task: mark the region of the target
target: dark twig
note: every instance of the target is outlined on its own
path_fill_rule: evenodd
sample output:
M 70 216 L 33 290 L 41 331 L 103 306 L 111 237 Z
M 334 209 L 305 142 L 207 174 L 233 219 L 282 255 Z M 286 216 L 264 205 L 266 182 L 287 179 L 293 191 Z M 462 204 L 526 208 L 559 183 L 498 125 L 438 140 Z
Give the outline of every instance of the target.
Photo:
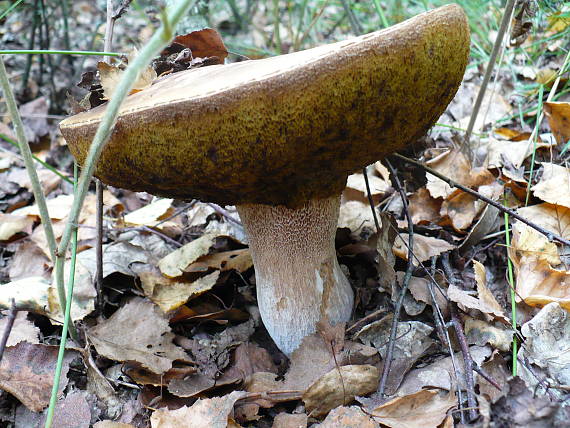
M 394 156 L 419 167 L 431 174 L 442 180 L 451 186 L 459 189 L 491 205 L 500 211 L 506 213 L 546 236 L 549 241 L 555 240 L 565 245 L 570 246 L 570 241 L 532 222 L 518 214 L 514 210 L 510 209 L 491 199 L 486 197 L 475 191 L 454 181 L 447 177 L 415 160 L 406 157 L 399 154 L 394 154 Z
M 466 338 L 459 318 L 455 304 L 451 303 L 450 306 L 451 319 L 460 347 L 464 360 L 467 402 L 469 408 L 468 415 L 468 421 L 474 421 L 477 417 L 477 402 L 475 396 L 473 371 L 474 369 L 474 362 L 469 351 Z
M 387 347 L 384 364 L 378 391 L 381 397 L 385 395 L 385 388 L 393 357 L 399 317 L 403 303 L 408 287 L 411 276 L 414 269 L 413 260 L 413 223 L 408 208 L 407 198 L 404 190 L 401 185 L 395 170 L 389 161 L 386 161 L 394 180 L 396 189 L 400 194 L 402 201 L 405 215 L 407 219 L 409 232 L 408 251 L 408 262 L 406 272 L 403 279 L 401 291 L 395 306 L 389 341 Z
M 500 385 L 482 368 L 473 361 L 473 370 L 476 372 L 488 382 L 498 390 L 501 391 L 502 389 Z
M 0 342 L 0 361 L 2 360 L 6 345 L 12 329 L 18 311 L 15 305 L 14 299 L 12 297 L 11 302 L 11 307 L 7 316 L 8 320 Z
M 379 234 L 380 232 L 380 227 L 375 208 L 372 196 L 368 177 L 367 172 L 367 167 L 363 167 L 363 174 L 365 182 L 369 204 L 372 211 L 372 213 L 376 229 L 376 233 Z

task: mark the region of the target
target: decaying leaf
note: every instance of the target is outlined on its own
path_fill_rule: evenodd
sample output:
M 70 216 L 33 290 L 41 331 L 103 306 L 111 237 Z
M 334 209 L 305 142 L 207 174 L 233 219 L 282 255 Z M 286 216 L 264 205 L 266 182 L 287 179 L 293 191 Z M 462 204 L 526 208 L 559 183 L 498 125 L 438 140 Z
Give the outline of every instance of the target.
M 448 410 L 454 407 L 457 403 L 454 394 L 450 393 L 444 394 L 440 393 L 436 390 L 423 390 L 413 394 L 396 398 L 376 408 L 371 412 L 375 420 L 392 428 L 415 428 L 436 427 L 446 418 Z
M 440 198 L 433 198 L 425 187 L 422 187 L 412 194 L 409 199 L 409 212 L 414 224 L 422 224 L 437 223 L 440 217 L 441 202 L 442 202 Z
M 557 247 L 553 242 L 549 241 L 547 237 L 521 222 L 517 221 L 512 226 L 512 236 L 511 245 L 509 249 L 509 255 L 516 268 L 520 268 L 521 263 L 528 258 L 536 258 L 546 260 L 551 266 L 558 266 L 561 262 Z
M 205 28 L 201 30 L 194 31 L 184 35 L 180 35 L 174 38 L 171 44 L 179 44 L 186 48 L 190 49 L 192 58 L 210 58 L 215 57 L 218 59 L 212 64 L 223 64 L 228 52 L 219 33 L 215 30 L 210 28 Z
M 174 336 L 171 332 L 166 317 L 152 302 L 139 298 L 135 298 L 119 309 L 109 318 L 89 330 L 89 336 L 99 354 L 116 361 L 137 361 L 150 371 L 160 374 L 171 368 L 174 360 L 189 361 L 188 357 L 184 351 L 172 343 Z
M 123 219 L 126 226 L 142 226 L 155 227 L 157 223 L 165 219 L 174 213 L 174 209 L 172 206 L 173 199 L 162 198 L 152 202 L 139 209 L 126 214 Z M 164 227 L 166 223 L 162 223 L 161 226 Z
M 380 373 L 376 367 L 368 365 L 347 365 L 349 366 L 336 367 L 323 376 L 310 386 L 303 395 L 303 400 L 308 411 L 314 416 L 320 416 L 325 414 L 337 406 L 348 404 L 354 400 L 355 396 L 368 394 L 376 390 L 379 381 Z
M 229 423 L 232 419 L 233 407 L 236 401 L 248 393 L 241 391 L 235 391 L 225 396 L 206 399 L 200 399 L 190 407 L 184 406 L 176 410 L 160 409 L 155 411 L 150 418 L 152 428 L 178 428 L 187 426 L 190 420 L 193 428 L 227 428 Z
M 413 251 L 414 256 L 413 263 L 414 265 L 427 260 L 442 253 L 453 249 L 454 246 L 443 240 L 418 234 L 414 234 Z M 405 260 L 408 260 L 408 244 L 409 238 L 407 233 L 400 233 L 396 238 L 393 248 L 393 251 L 395 255 Z
M 532 364 L 540 367 L 546 370 L 546 375 L 559 385 L 570 385 L 570 354 L 568 350 L 570 346 L 570 317 L 567 310 L 557 303 L 550 303 L 543 308 L 534 318 L 522 326 L 521 331 L 526 339 L 522 346 L 520 358 L 524 361 L 525 357 Z M 538 382 L 532 374 L 527 372 L 524 378 L 530 385 L 534 385 Z
M 0 241 L 7 241 L 11 238 L 20 233 L 31 234 L 34 221 L 33 219 L 29 217 L 24 215 L 20 215 L 6 214 L 0 213 Z
M 570 209 L 565 207 L 545 203 L 521 208 L 516 211 L 521 215 L 527 219 L 540 226 L 561 236 L 566 239 L 570 239 Z
M 508 323 L 508 319 L 501 308 L 492 303 L 489 302 L 473 296 L 468 292 L 459 288 L 453 284 L 450 284 L 447 291 L 447 295 L 450 300 L 459 304 L 459 305 L 463 310 L 474 309 L 503 322 Z
M 15 346 L 6 347 L 0 367 L 0 388 L 9 392 L 21 401 L 26 407 L 35 412 L 42 411 L 49 403 L 53 382 L 53 374 L 57 363 L 58 347 L 39 344 L 32 344 L 25 342 L 21 342 Z M 60 395 L 68 382 L 67 373 L 71 360 L 77 355 L 72 350 L 65 353 L 58 395 Z
M 7 341 L 7 346 L 14 346 L 24 341 L 33 344 L 39 343 L 39 339 L 40 329 L 27 319 L 27 311 L 18 311 L 13 326 Z M 4 316 L 0 321 L 0 330 L 1 332 L 5 331 L 6 325 L 8 322 L 8 317 Z
M 469 344 L 473 344 L 481 346 L 488 344 L 494 348 L 508 353 L 512 343 L 513 331 L 494 326 L 487 322 L 469 317 L 466 317 L 465 322 L 465 332 Z

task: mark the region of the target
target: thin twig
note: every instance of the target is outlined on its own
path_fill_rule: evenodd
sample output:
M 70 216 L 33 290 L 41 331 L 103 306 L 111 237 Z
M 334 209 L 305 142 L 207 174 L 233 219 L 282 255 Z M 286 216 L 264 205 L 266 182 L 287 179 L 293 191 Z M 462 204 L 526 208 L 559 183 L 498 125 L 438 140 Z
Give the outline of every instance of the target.
M 376 233 L 379 234 L 380 232 L 380 227 L 375 208 L 371 192 L 371 190 L 367 173 L 367 167 L 363 167 L 363 173 L 369 204 L 372 211 L 372 213 L 376 229 Z
M 389 341 L 387 347 L 384 364 L 378 391 L 380 396 L 384 396 L 386 384 L 392 362 L 397 332 L 398 323 L 401 310 L 408 287 L 411 276 L 414 269 L 413 261 L 414 257 L 413 252 L 413 222 L 409 213 L 408 208 L 407 197 L 405 192 L 401 185 L 395 170 L 388 160 L 387 165 L 393 177 L 396 189 L 400 194 L 402 201 L 405 215 L 407 219 L 409 232 L 408 251 L 408 262 L 402 285 L 401 291 L 395 306 L 391 328 Z
M 7 316 L 8 319 L 4 330 L 2 336 L 0 343 L 0 363 L 2 360 L 3 356 L 7 343 L 9 337 L 18 311 L 15 304 L 15 300 L 11 297 L 11 306 L 9 312 Z
M 506 213 L 546 236 L 549 241 L 555 240 L 565 245 L 570 245 L 570 241 L 534 223 L 518 214 L 513 210 L 508 208 L 493 200 L 467 187 L 460 184 L 415 160 L 406 157 L 399 154 L 394 154 L 394 156 L 423 169 L 427 172 L 442 180 L 451 186 L 459 189 L 491 205 L 504 213 Z
M 243 227 L 242 223 L 238 220 L 233 217 L 229 212 L 220 206 L 216 204 L 212 203 L 207 203 L 207 205 L 214 209 L 217 213 L 221 215 L 228 220 L 241 227 Z

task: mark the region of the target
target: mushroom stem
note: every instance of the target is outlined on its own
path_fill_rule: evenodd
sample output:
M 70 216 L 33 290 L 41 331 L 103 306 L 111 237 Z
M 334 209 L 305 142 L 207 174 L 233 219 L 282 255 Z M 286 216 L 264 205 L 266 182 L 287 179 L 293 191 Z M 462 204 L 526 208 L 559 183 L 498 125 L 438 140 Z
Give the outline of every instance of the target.
M 304 337 L 313 333 L 319 321 L 327 321 L 331 324 L 348 321 L 351 315 L 353 304 L 353 292 L 337 261 L 334 243 L 339 211 L 339 196 L 310 200 L 299 208 L 293 209 L 285 207 L 260 204 L 244 204 L 236 206 L 248 237 L 255 270 L 258 303 L 264 325 L 280 350 L 288 356 L 298 347 Z

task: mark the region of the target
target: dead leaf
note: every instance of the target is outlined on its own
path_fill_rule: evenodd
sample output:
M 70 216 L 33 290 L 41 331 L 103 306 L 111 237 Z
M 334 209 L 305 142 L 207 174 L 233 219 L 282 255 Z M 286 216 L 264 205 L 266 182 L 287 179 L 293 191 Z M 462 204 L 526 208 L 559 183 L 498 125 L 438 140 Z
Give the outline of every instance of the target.
M 216 269 L 222 271 L 226 271 L 235 270 L 239 272 L 244 272 L 253 266 L 253 261 L 249 249 L 241 249 L 209 254 L 201 257 L 183 270 L 188 273 L 193 273 L 206 272 L 211 269 Z
M 570 170 L 562 166 L 546 162 L 542 162 L 543 167 L 542 174 L 538 183 L 531 188 L 535 196 L 551 204 L 560 205 L 570 209 Z
M 103 420 L 105 421 L 100 421 L 95 423 L 92 428 L 135 428 L 135 426 L 130 424 L 123 423 L 110 420 Z
M 428 260 L 432 257 L 451 250 L 455 248 L 454 246 L 441 239 L 414 234 L 413 251 L 414 257 L 412 262 L 415 266 L 420 262 Z M 395 255 L 405 260 L 408 260 L 408 246 L 409 238 L 407 233 L 400 233 L 396 238 L 393 248 L 393 251 Z
M 123 219 L 126 226 L 139 226 L 158 227 L 155 225 L 173 214 L 175 210 L 172 206 L 173 199 L 161 198 L 125 215 Z M 163 222 L 158 228 L 159 230 L 169 225 L 168 222 Z
M 202 277 L 194 281 L 187 281 L 167 278 L 153 271 L 139 272 L 139 276 L 143 290 L 146 296 L 161 308 L 163 312 L 167 313 L 181 306 L 191 299 L 199 296 L 212 288 L 216 283 L 221 272 L 216 271 Z
M 158 262 L 158 266 L 162 274 L 170 278 L 174 278 L 182 276 L 186 268 L 201 257 L 209 253 L 211 247 L 214 245 L 215 239 L 218 235 L 215 233 L 206 233 L 200 237 L 177 249 L 164 257 Z
M 465 320 L 465 332 L 469 344 L 473 344 L 481 346 L 488 344 L 494 348 L 508 353 L 512 344 L 513 331 L 502 328 L 496 327 L 487 322 L 469 317 L 467 316 Z
M 23 121 L 26 138 L 30 143 L 38 142 L 40 138 L 48 134 L 50 130 L 47 120 L 48 114 L 48 103 L 46 98 L 42 96 L 26 103 L 21 105 L 19 109 Z
M 315 425 L 315 428 L 338 428 L 343 427 L 373 428 L 378 428 L 380 427 L 378 423 L 372 419 L 357 406 L 346 407 L 342 406 L 332 410 L 321 424 Z
M 223 397 L 216 397 L 209 399 L 200 399 L 190 407 L 184 406 L 176 410 L 159 409 L 152 413 L 150 420 L 152 428 L 178 428 L 188 426 L 188 422 L 192 420 L 192 428 L 227 428 L 229 423 L 232 419 L 232 413 L 235 402 L 247 394 L 245 391 L 235 391 Z
M 447 291 L 448 299 L 459 304 L 459 305 L 463 310 L 474 309 L 479 311 L 505 323 L 509 323 L 510 322 L 500 307 L 498 308 L 493 304 L 482 300 L 473 296 L 466 291 L 459 288 L 453 284 L 450 284 Z
M 15 346 L 6 348 L 0 366 L 0 388 L 10 393 L 20 400 L 26 407 L 35 412 L 41 412 L 49 403 L 53 382 L 53 375 L 56 365 L 59 346 L 51 346 L 39 344 L 32 344 L 25 342 L 21 342 Z M 72 350 L 65 353 L 58 394 L 60 396 L 68 381 L 67 374 L 71 360 L 77 355 Z
M 375 391 L 378 386 L 380 375 L 380 371 L 376 367 L 368 365 L 346 365 L 348 366 L 336 367 L 320 378 L 307 389 L 303 396 L 303 400 L 308 411 L 311 416 L 321 416 L 326 414 L 335 407 L 348 404 L 354 400 L 355 396 L 366 395 Z
M 137 361 L 152 372 L 160 374 L 165 372 L 172 367 L 174 360 L 189 361 L 189 357 L 183 350 L 172 343 L 174 336 L 170 329 L 167 318 L 155 305 L 148 301 L 140 298 L 135 298 L 119 309 L 109 318 L 90 329 L 88 334 L 99 354 L 116 361 Z
M 477 287 L 478 298 L 482 303 L 485 307 L 491 309 L 495 313 L 503 313 L 504 310 L 487 287 L 486 268 L 479 262 L 474 259 L 473 264 L 474 270 Z
M 530 257 L 546 260 L 552 266 L 560 265 L 561 261 L 556 244 L 548 240 L 548 238 L 520 221 L 515 221 L 512 226 L 512 234 L 511 245 L 508 251 L 509 256 L 517 270 L 523 261 Z
M 113 97 L 117 86 L 121 80 L 124 72 L 125 71 L 120 68 L 102 61 L 97 63 L 97 68 L 99 72 L 101 84 L 103 88 L 105 99 L 109 100 Z M 151 86 L 152 82 L 158 77 L 155 71 L 150 65 L 140 72 L 138 77 L 133 86 L 129 94 L 139 92 Z
M 423 390 L 413 394 L 396 398 L 376 408 L 371 412 L 375 420 L 392 428 L 417 428 L 436 427 L 446 418 L 448 410 L 457 405 L 454 394 L 450 393 L 442 394 L 435 390 Z
M 570 209 L 565 207 L 545 203 L 521 208 L 520 207 L 517 211 L 520 215 L 549 231 L 551 231 L 566 239 L 570 239 Z
M 438 199 L 431 197 L 430 192 L 424 187 L 422 187 L 409 197 L 409 211 L 413 224 L 422 224 L 437 223 L 440 217 L 441 199 Z
M 23 215 L 6 214 L 0 213 L 0 241 L 7 241 L 16 235 L 20 233 L 31 234 L 34 221 L 33 219 L 27 216 Z
M 570 138 L 570 102 L 545 102 L 543 105 L 543 110 L 548 120 L 551 129 L 558 143 L 562 145 L 566 144 Z
M 33 242 L 29 240 L 23 240 L 18 247 L 12 258 L 9 270 L 9 275 L 12 282 L 32 276 L 48 278 L 50 277 L 49 271 L 52 265 L 52 263 L 41 249 Z
M 191 32 L 187 34 L 175 37 L 172 43 L 177 43 L 185 47 L 190 49 L 193 58 L 206 58 L 217 57 L 218 59 L 214 64 L 223 64 L 228 52 L 219 33 L 215 30 L 210 28 L 205 28 L 201 30 Z
M 35 344 L 39 343 L 39 339 L 40 329 L 27 319 L 27 311 L 18 311 L 12 329 L 8 337 L 7 346 L 14 346 L 24 341 L 31 344 Z M 0 321 L 0 332 L 4 332 L 9 318 L 5 316 Z

